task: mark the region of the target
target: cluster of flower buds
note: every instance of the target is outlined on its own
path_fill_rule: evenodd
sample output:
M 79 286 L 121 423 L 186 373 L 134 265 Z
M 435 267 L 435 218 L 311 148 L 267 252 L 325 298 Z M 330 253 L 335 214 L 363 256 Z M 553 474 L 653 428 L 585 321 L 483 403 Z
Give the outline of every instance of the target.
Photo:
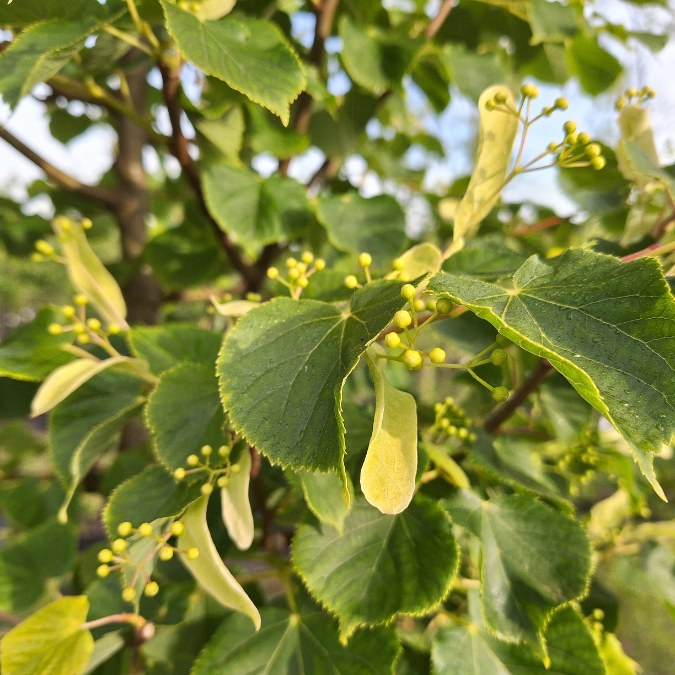
M 108 323 L 105 327 L 98 318 L 93 317 L 87 318 L 86 311 L 88 300 L 84 294 L 76 294 L 73 298 L 73 305 L 66 305 L 60 308 L 60 312 L 66 323 L 53 322 L 48 325 L 47 330 L 52 335 L 59 335 L 70 332 L 74 333 L 77 344 L 83 345 L 93 343 L 104 347 L 109 346 L 108 337 L 121 333 L 121 327 L 115 323 Z
M 43 262 L 48 261 L 65 262 L 58 253 L 54 246 L 44 239 L 38 239 L 34 245 L 35 249 L 31 256 L 32 262 Z M 61 232 L 67 233 L 72 230 L 72 220 L 64 216 L 58 216 L 57 218 Z M 81 226 L 84 230 L 88 230 L 93 227 L 93 223 L 89 218 L 85 218 L 80 221 Z
M 371 254 L 367 252 L 363 252 L 358 255 L 357 261 L 364 273 L 365 279 L 365 283 L 369 283 L 372 281 L 371 270 L 370 268 L 373 261 Z M 363 284 L 360 283 L 358 277 L 355 275 L 347 275 L 344 279 L 344 283 L 347 288 L 352 289 L 360 288 Z
M 313 254 L 309 251 L 303 251 L 299 260 L 294 257 L 287 258 L 285 264 L 287 270 L 285 277 L 277 267 L 270 267 L 267 271 L 267 278 L 277 281 L 288 288 L 292 297 L 296 299 L 299 298 L 302 292 L 309 284 L 309 280 L 314 273 L 325 270 L 326 262 L 321 258 L 315 258 Z
M 642 104 L 656 96 L 655 92 L 650 86 L 645 86 L 640 89 L 631 88 L 626 89 L 623 95 L 618 98 L 615 105 L 617 110 L 620 110 L 629 104 L 638 105 Z
M 193 560 L 199 556 L 199 551 L 195 546 L 185 550 L 178 549 L 167 542 L 173 537 L 180 537 L 184 531 L 184 525 L 177 520 L 165 532 L 156 532 L 152 524 L 145 522 L 135 527 L 128 521 L 123 521 L 117 528 L 118 537 L 112 541 L 110 548 L 103 548 L 98 553 L 98 560 L 100 564 L 97 569 L 97 575 L 102 578 L 108 577 L 111 572 L 125 568 L 132 570 L 131 583 L 123 588 L 121 595 L 124 601 L 131 603 L 137 600 L 137 587 L 140 580 L 144 580 L 143 594 L 149 597 L 154 597 L 159 591 L 159 584 L 144 573 L 143 563 L 135 563 L 130 557 L 128 539 L 130 537 L 154 539 L 155 547 L 147 558 L 150 559 L 156 555 L 160 560 L 165 561 L 171 560 L 176 552 L 180 550 L 188 559 Z
M 583 432 L 578 440 L 557 462 L 557 468 L 570 481 L 570 494 L 578 495 L 582 486 L 591 482 L 597 473 L 598 464 L 600 460 L 599 445 L 599 437 L 597 429 L 588 429 Z
M 179 481 L 183 480 L 187 477 L 202 473 L 206 473 L 206 480 L 201 486 L 202 495 L 210 495 L 214 489 L 214 485 L 221 489 L 227 487 L 231 476 L 238 473 L 241 469 L 240 465 L 230 461 L 231 449 L 230 445 L 222 445 L 214 452 L 212 445 L 203 445 L 200 450 L 200 454 L 190 454 L 186 460 L 187 468 L 180 467 L 174 470 L 174 478 Z
M 576 123 L 569 119 L 563 126 L 564 138 L 561 143 L 551 142 L 547 149 L 549 153 L 556 156 L 556 163 L 560 166 L 565 168 L 590 167 L 596 170 L 602 170 L 606 164 L 606 160 L 602 153 L 602 148 L 598 143 L 592 142 L 588 133 L 577 131 Z
M 443 402 L 437 402 L 434 406 L 435 419 L 434 424 L 431 429 L 437 435 L 437 443 L 449 437 L 456 438 L 469 443 L 476 441 L 476 435 L 471 429 L 471 422 L 465 410 L 458 405 L 456 403 L 452 397 L 446 397 Z

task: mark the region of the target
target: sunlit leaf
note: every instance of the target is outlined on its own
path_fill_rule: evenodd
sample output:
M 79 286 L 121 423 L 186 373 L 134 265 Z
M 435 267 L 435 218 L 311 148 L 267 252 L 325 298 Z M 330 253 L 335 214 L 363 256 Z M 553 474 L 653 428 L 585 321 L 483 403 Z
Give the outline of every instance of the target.
M 254 534 L 254 523 L 249 496 L 249 486 L 252 461 L 248 448 L 243 448 L 238 460 L 239 471 L 229 476 L 228 486 L 221 488 L 221 507 L 222 517 L 230 538 L 240 550 L 247 550 L 252 545 Z

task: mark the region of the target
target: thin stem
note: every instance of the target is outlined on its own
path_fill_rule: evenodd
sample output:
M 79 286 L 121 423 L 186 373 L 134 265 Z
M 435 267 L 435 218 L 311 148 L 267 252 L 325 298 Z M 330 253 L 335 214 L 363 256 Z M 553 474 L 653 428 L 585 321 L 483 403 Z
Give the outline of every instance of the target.
M 623 257 L 620 259 L 624 262 L 629 262 L 636 259 L 647 256 L 658 256 L 667 254 L 675 250 L 675 241 L 664 244 L 658 244 L 660 243 L 653 244 L 641 250 Z
M 103 26 L 103 31 L 130 45 L 150 56 L 154 56 L 152 52 L 148 47 L 135 37 L 125 32 L 118 29 L 111 25 Z
M 425 31 L 425 37 L 429 39 L 433 38 L 437 34 L 452 10 L 455 4 L 455 0 L 444 0 L 436 16 L 429 23 Z
M 466 369 L 469 375 L 481 384 L 490 391 L 494 391 L 495 387 L 477 375 L 472 369 L 472 368 L 467 366 Z
M 148 623 L 146 619 L 138 614 L 130 613 L 119 613 L 92 620 L 83 624 L 82 628 L 86 630 L 91 630 L 99 627 L 117 623 L 127 623 L 137 628 L 141 628 Z
M 116 206 L 118 199 L 114 190 L 84 184 L 72 176 L 59 169 L 25 144 L 4 127 L 0 125 L 0 137 L 17 151 L 41 169 L 57 186 L 84 198 L 102 205 L 109 209 Z
M 22 622 L 23 619 L 19 617 L 3 611 L 0 611 L 0 623 L 6 623 L 14 625 L 17 625 Z

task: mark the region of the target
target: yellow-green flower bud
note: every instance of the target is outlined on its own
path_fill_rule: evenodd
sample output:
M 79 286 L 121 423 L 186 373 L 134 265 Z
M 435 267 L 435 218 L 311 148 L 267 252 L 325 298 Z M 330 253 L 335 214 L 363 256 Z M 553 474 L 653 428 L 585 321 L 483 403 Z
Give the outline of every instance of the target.
M 188 466 L 194 467 L 199 465 L 200 461 L 199 457 L 195 454 L 190 454 L 187 458 L 186 462 Z
M 231 450 L 230 446 L 226 445 L 221 445 L 218 449 L 218 453 L 220 457 L 225 458 L 229 457 Z
M 184 523 L 177 521 L 172 524 L 170 531 L 172 535 L 177 537 L 182 535 L 185 530 Z
M 591 159 L 590 162 L 591 167 L 595 170 L 599 170 L 603 169 L 606 165 L 606 159 L 601 155 Z
M 106 564 L 102 564 L 97 567 L 96 572 L 97 576 L 101 578 L 105 578 L 109 576 L 110 572 L 110 567 Z
M 287 268 L 290 269 L 296 267 L 298 261 L 293 257 L 288 257 L 290 258 L 287 258 L 285 263 Z
M 137 595 L 136 590 L 132 587 L 127 587 L 122 590 L 122 596 L 123 601 L 131 603 L 136 599 Z
M 76 312 L 74 307 L 70 305 L 66 305 L 61 308 L 61 312 L 64 317 L 68 319 L 74 317 Z
M 35 243 L 35 249 L 40 253 L 47 257 L 54 255 L 54 250 L 53 246 L 44 240 L 37 240 Z
M 207 496 L 211 495 L 214 489 L 212 484 L 210 483 L 204 483 L 200 488 L 202 495 Z
M 416 370 L 422 367 L 423 363 L 423 358 L 419 351 L 410 349 L 405 351 L 403 357 L 403 361 L 406 366 L 411 370 Z
M 268 268 L 266 273 L 268 278 L 273 280 L 278 278 L 279 274 L 279 272 L 278 268 L 274 267 L 269 267 L 271 268 Z
M 453 308 L 452 302 L 447 298 L 439 298 L 436 302 L 436 312 L 439 314 L 446 314 L 451 312 Z
M 590 143 L 585 147 L 584 151 L 588 158 L 592 158 L 600 156 L 602 152 L 600 145 L 596 143 Z
M 492 397 L 495 401 L 500 402 L 506 401 L 508 399 L 509 395 L 508 389 L 504 386 L 499 386 L 494 389 L 492 393 Z
M 408 311 L 404 310 L 399 310 L 394 314 L 393 321 L 394 325 L 400 328 L 406 328 L 412 324 L 412 316 Z
M 401 342 L 400 336 L 396 332 L 391 332 L 386 335 L 384 339 L 386 346 L 394 349 L 400 346 Z
M 180 467 L 174 470 L 174 478 L 178 481 L 180 481 L 184 479 L 186 475 L 186 471 L 184 468 Z
M 586 132 L 580 132 L 577 137 L 577 142 L 580 144 L 585 145 L 589 143 L 591 139 L 589 134 Z
M 89 318 L 86 322 L 87 326 L 93 331 L 96 332 L 100 330 L 102 326 L 101 321 L 96 318 Z
M 314 259 L 313 253 L 307 250 L 302 253 L 301 257 L 301 261 L 307 265 L 312 263 Z
M 577 126 L 575 122 L 571 120 L 569 120 L 564 123 L 563 128 L 564 132 L 568 135 L 573 134 L 576 130 Z
M 126 550 L 127 544 L 125 540 L 117 538 L 112 542 L 111 547 L 113 552 L 118 554 L 123 552 Z
M 161 547 L 158 553 L 160 560 L 164 561 L 168 561 L 172 559 L 174 555 L 174 548 L 170 546 L 166 545 L 166 546 Z
M 57 323 L 50 323 L 47 328 L 47 330 L 50 335 L 55 335 L 53 336 L 59 335 L 62 333 L 63 329 L 61 325 Z
M 314 268 L 318 271 L 322 271 L 326 268 L 326 264 L 325 260 L 321 258 L 317 258 L 314 262 Z
M 130 535 L 133 529 L 132 523 L 128 521 L 124 521 L 118 525 L 117 530 L 118 534 L 122 537 L 126 537 Z
M 229 480 L 227 476 L 220 476 L 217 480 L 217 486 L 222 489 L 223 488 L 227 487 L 228 483 L 229 485 Z
M 532 84 L 524 84 L 521 88 L 521 93 L 523 97 L 530 98 L 534 98 L 538 97 L 539 93 L 538 87 Z
M 149 597 L 153 597 L 157 595 L 159 591 L 159 587 L 158 583 L 154 581 L 149 581 L 146 585 L 144 589 L 144 594 Z
M 440 364 L 445 362 L 446 358 L 446 352 L 442 349 L 437 347 L 432 349 L 429 355 L 430 361 L 435 364 Z
M 567 99 L 563 97 L 560 97 L 555 99 L 554 106 L 559 109 L 564 111 L 568 109 L 569 104 Z
M 190 547 L 186 552 L 186 557 L 190 560 L 194 560 L 199 557 L 199 549 L 196 547 Z
M 203 456 L 207 457 L 211 455 L 213 451 L 213 448 L 209 445 L 205 445 L 201 447 L 200 451 Z
M 362 252 L 358 257 L 358 264 L 362 267 L 369 267 L 372 263 L 372 256 L 366 252 Z
M 349 275 L 344 278 L 344 283 L 346 287 L 350 289 L 354 289 L 358 287 L 359 284 L 357 278 L 353 275 Z
M 402 286 L 400 293 L 403 298 L 410 300 L 415 297 L 416 291 L 415 287 L 410 284 L 406 284 Z
M 113 551 L 107 548 L 103 548 L 98 553 L 98 558 L 99 562 L 103 563 L 107 563 L 111 562 L 113 558 Z
M 145 522 L 138 526 L 137 531 L 138 535 L 142 537 L 149 537 L 153 535 L 153 529 L 150 523 Z
M 404 267 L 405 265 L 404 261 L 400 258 L 397 258 L 392 261 L 392 268 L 397 271 L 401 271 Z

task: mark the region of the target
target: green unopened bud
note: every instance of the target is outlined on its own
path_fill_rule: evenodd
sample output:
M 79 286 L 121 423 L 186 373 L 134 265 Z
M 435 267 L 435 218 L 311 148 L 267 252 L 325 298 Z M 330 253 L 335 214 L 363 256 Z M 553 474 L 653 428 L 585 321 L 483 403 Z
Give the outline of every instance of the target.
M 101 578 L 105 578 L 109 576 L 110 572 L 110 567 L 106 564 L 102 564 L 97 567 L 96 572 L 97 576 Z
M 530 98 L 534 98 L 538 97 L 539 93 L 538 87 L 532 84 L 524 84 L 521 88 L 521 93 L 523 97 Z
M 358 257 L 358 264 L 362 267 L 369 267 L 372 263 L 372 256 L 366 252 L 362 252 Z
M 55 335 L 53 336 L 59 335 L 62 333 L 63 329 L 61 325 L 57 323 L 50 323 L 47 328 L 47 330 L 50 335 Z
M 590 162 L 591 167 L 595 170 L 599 170 L 603 169 L 606 165 L 606 159 L 601 155 L 591 159 Z
M 507 358 L 507 353 L 502 349 L 495 349 L 491 354 L 490 358 L 491 362 L 495 365 L 500 365 L 506 362 Z
M 494 96 L 494 99 L 495 103 L 499 104 L 503 104 L 507 102 L 507 97 L 505 93 L 500 91 L 501 92 L 497 92 Z
M 354 275 L 349 275 L 344 278 L 344 283 L 346 287 L 350 289 L 354 289 L 358 287 L 359 283 L 357 279 Z
M 54 253 L 54 249 L 52 245 L 47 242 L 43 240 L 37 240 L 35 243 L 35 249 L 40 253 L 47 257 L 51 257 Z
M 410 284 L 404 284 L 401 289 L 400 293 L 403 298 L 410 300 L 415 297 L 416 291 L 415 287 Z
M 213 490 L 214 489 L 212 484 L 210 483 L 204 483 L 200 488 L 202 495 L 207 496 L 211 494 L 212 494 Z
M 185 527 L 182 522 L 176 521 L 171 526 L 170 531 L 172 535 L 177 537 L 182 535 L 185 531 Z
M 118 525 L 117 532 L 122 537 L 128 537 L 131 533 L 133 529 L 132 523 L 128 521 L 124 521 Z
M 127 587 L 123 589 L 122 594 L 123 601 L 131 603 L 136 599 L 137 595 L 136 590 L 132 587 Z
M 200 553 L 198 548 L 196 547 L 192 547 L 186 550 L 186 557 L 190 560 L 194 560 L 198 558 Z
M 184 468 L 180 467 L 175 470 L 173 475 L 174 475 L 175 480 L 180 481 L 184 479 L 186 475 L 186 471 Z
M 153 597 L 157 595 L 159 591 L 159 587 L 158 583 L 154 581 L 149 581 L 151 582 L 147 583 L 144 589 L 144 594 L 149 597 Z
M 577 138 L 577 142 L 580 144 L 585 145 L 589 143 L 591 139 L 589 134 L 586 132 L 580 132 Z
M 436 302 L 436 312 L 439 314 L 446 314 L 451 312 L 453 308 L 453 303 L 447 298 L 439 298 Z
M 104 563 L 108 563 L 112 561 L 114 555 L 111 549 L 105 548 L 98 551 L 98 558 L 99 562 Z
M 153 529 L 151 523 L 145 522 L 138 526 L 137 531 L 138 535 L 142 537 L 149 537 L 153 535 Z
M 422 367 L 423 363 L 423 358 L 419 351 L 410 349 L 409 349 L 404 353 L 403 360 L 404 364 L 411 370 L 416 370 Z
M 588 158 L 592 158 L 600 156 L 602 151 L 600 145 L 596 143 L 590 143 L 585 147 L 584 152 Z
M 492 395 L 493 400 L 500 402 L 506 401 L 509 397 L 509 393 L 508 389 L 504 386 L 498 386 L 493 390 Z
M 446 358 L 446 352 L 442 349 L 437 347 L 432 349 L 429 355 L 430 361 L 435 364 L 440 364 L 445 362 Z
M 86 323 L 89 328 L 93 331 L 96 332 L 100 330 L 102 326 L 101 321 L 96 318 L 89 318 Z
M 406 328 L 412 324 L 412 317 L 408 311 L 404 310 L 400 310 L 395 313 L 393 318 L 393 322 L 397 327 L 402 328 Z
M 161 561 L 168 561 L 172 559 L 174 555 L 174 551 L 173 547 L 167 545 L 160 548 L 158 555 Z
M 564 111 L 568 109 L 569 104 L 567 99 L 563 97 L 560 97 L 555 99 L 554 106 L 557 108 Z
M 66 305 L 61 308 L 61 312 L 65 319 L 66 318 L 70 318 L 74 317 L 76 312 L 75 308 L 69 305 Z
M 571 120 L 569 120 L 564 123 L 563 128 L 564 131 L 567 135 L 572 134 L 576 131 L 577 126 L 575 122 Z
M 186 462 L 188 466 L 194 467 L 199 465 L 200 461 L 199 457 L 195 454 L 190 454 L 187 458 Z
M 326 264 L 325 260 L 321 258 L 317 258 L 314 262 L 314 268 L 318 271 L 322 271 L 326 268 Z
M 279 270 L 275 267 L 271 267 L 267 269 L 267 273 L 266 273 L 268 278 L 273 280 L 278 278 L 279 274 Z

